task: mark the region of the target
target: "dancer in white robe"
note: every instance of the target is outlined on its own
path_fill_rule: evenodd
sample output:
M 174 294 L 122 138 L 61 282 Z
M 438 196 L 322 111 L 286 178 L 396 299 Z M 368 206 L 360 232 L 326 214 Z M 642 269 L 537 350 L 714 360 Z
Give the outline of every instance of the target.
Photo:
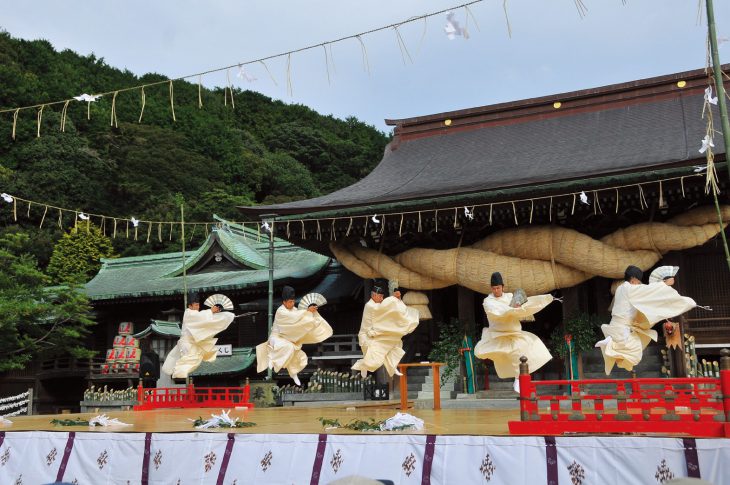
M 203 361 L 210 362 L 216 360 L 217 350 L 215 346 L 217 339 L 215 335 L 227 329 L 236 316 L 230 312 L 222 311 L 222 306 L 216 305 L 210 309 L 199 310 L 199 301 L 197 295 L 193 294 L 188 297 L 188 307 L 184 312 L 180 339 L 168 355 L 161 369 L 167 374 L 172 375 L 173 379 L 186 378 L 199 367 Z
M 308 362 L 307 354 L 301 350 L 302 345 L 322 342 L 331 336 L 333 331 L 330 325 L 320 316 L 316 305 L 311 305 L 305 310 L 295 309 L 295 293 L 293 287 L 285 286 L 282 291 L 282 305 L 277 309 L 272 326 L 271 333 L 267 341 L 256 346 L 257 366 L 257 372 L 262 372 L 270 368 L 277 372 L 285 368 L 297 386 L 301 385 L 298 375 L 306 366 Z
M 660 281 L 646 285 L 640 283 L 644 273 L 636 266 L 628 266 L 625 272 L 624 282 L 616 288 L 610 323 L 600 326 L 605 338 L 594 345 L 600 347 L 604 358 L 605 372 L 609 376 L 614 365 L 630 371 L 642 360 L 643 350 L 652 340 L 657 341 L 658 335 L 652 328 L 656 323 L 682 314 L 696 307 L 696 302 L 691 298 L 682 296 L 670 286 Z
M 521 321 L 528 319 L 554 301 L 554 297 L 548 294 L 528 297 L 524 303 L 514 307 L 510 305 L 514 295 L 503 291 L 504 284 L 500 272 L 494 272 L 491 277 L 492 292 L 484 300 L 483 305 L 489 325 L 483 329 L 481 338 L 474 348 L 474 355 L 479 358 L 493 360 L 498 378 L 514 378 L 514 390 L 519 393 L 519 359 L 523 356 L 527 357 L 530 373 L 536 371 L 553 358 L 544 343 L 535 335 L 522 329 Z
M 383 365 L 390 376 L 401 375 L 397 366 L 405 353 L 402 347 L 402 337 L 414 331 L 419 322 L 418 311 L 405 305 L 398 296 L 391 296 L 384 299 L 384 289 L 377 285 L 372 288 L 371 298 L 364 307 L 360 331 L 358 335 L 360 346 L 363 352 L 363 358 L 355 362 L 351 369 L 360 371 L 363 377 L 367 376 L 367 372 L 374 372 Z M 400 289 L 394 288 L 394 295 L 400 295 Z

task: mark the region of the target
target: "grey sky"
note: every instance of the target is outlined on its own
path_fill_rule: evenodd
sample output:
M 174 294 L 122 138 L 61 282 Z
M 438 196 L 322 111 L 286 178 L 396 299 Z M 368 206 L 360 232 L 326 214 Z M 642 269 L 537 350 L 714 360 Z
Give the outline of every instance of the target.
M 383 119 L 415 116 L 569 91 L 703 67 L 705 63 L 705 18 L 697 25 L 697 0 L 626 0 L 584 0 L 589 13 L 581 20 L 572 0 L 509 0 L 508 6 L 513 38 L 508 38 L 501 0 L 487 0 L 471 7 L 481 31 L 469 22 L 470 39 L 448 40 L 444 32 L 445 16 L 431 17 L 422 43 L 423 21 L 401 27 L 401 33 L 414 61 L 404 65 L 393 30 L 364 37 L 372 73 L 364 73 L 359 43 L 352 40 L 332 46 L 336 72 L 328 86 L 322 48 L 292 56 L 293 98 L 286 94 L 286 59 L 273 60 L 268 64 L 279 84 L 275 86 L 260 65 L 248 69 L 258 80 L 250 84 L 231 75 L 234 84 L 289 102 L 303 103 L 322 113 L 341 117 L 353 115 L 384 130 Z M 29 39 L 46 38 L 58 49 L 69 48 L 83 54 L 95 53 L 113 66 L 141 74 L 151 71 L 174 77 L 253 59 L 363 31 L 461 3 L 457 0 L 320 0 L 298 1 L 272 0 L 166 0 L 160 1 L 0 0 L 0 26 L 14 36 Z M 715 1 L 719 37 L 730 37 L 730 1 Z M 206 75 L 205 84 L 225 85 L 225 73 Z M 730 41 L 720 46 L 721 61 L 729 62 Z M 462 8 L 456 15 L 462 23 L 466 17 Z

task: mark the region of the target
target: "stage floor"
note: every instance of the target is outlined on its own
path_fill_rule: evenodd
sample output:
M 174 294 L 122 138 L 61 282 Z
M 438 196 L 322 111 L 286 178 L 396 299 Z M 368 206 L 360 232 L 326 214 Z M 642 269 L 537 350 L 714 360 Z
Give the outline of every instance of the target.
M 189 419 L 208 418 L 211 413 L 219 414 L 221 410 L 214 408 L 197 408 L 193 409 L 167 409 L 147 411 L 127 411 L 109 412 L 108 415 L 132 426 L 100 428 L 55 426 L 49 422 L 53 419 L 90 419 L 100 413 L 88 413 L 53 415 L 21 416 L 10 419 L 14 422 L 11 426 L 0 427 L 0 431 L 70 431 L 163 433 L 168 432 L 196 432 Z M 369 407 L 358 407 L 349 411 L 342 407 L 320 408 L 277 407 L 246 410 L 232 410 L 230 415 L 244 421 L 257 423 L 254 427 L 235 429 L 219 429 L 214 431 L 253 434 L 314 434 L 323 432 L 323 427 L 317 418 L 338 419 L 343 425 L 355 418 L 383 420 L 393 416 L 398 410 L 393 408 Z M 402 434 L 463 435 L 495 436 L 508 434 L 507 421 L 519 419 L 519 410 L 508 410 L 452 409 L 436 411 L 432 410 L 410 409 L 406 412 L 424 420 L 426 428 L 422 431 L 405 431 L 394 433 Z M 363 434 L 357 431 L 337 429 L 326 432 L 341 434 Z

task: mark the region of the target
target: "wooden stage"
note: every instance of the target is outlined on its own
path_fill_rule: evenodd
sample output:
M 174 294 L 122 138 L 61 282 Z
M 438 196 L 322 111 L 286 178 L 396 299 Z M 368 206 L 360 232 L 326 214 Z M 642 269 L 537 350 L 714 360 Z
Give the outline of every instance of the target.
M 144 411 L 128 411 L 108 412 L 108 416 L 133 426 L 114 427 L 54 426 L 49 422 L 53 419 L 90 419 L 100 413 L 88 413 L 53 415 L 21 416 L 12 418 L 12 426 L 0 426 L 0 431 L 69 431 L 162 433 L 171 432 L 196 432 L 189 419 L 206 418 L 212 413 L 220 414 L 220 409 L 206 408 L 202 409 L 167 409 Z M 282 407 L 245 410 L 231 410 L 230 417 L 237 417 L 242 421 L 254 422 L 257 426 L 246 428 L 205 430 L 212 432 L 233 432 L 251 434 L 315 434 L 324 432 L 318 418 L 338 419 L 343 425 L 355 418 L 365 420 L 369 419 L 382 420 L 389 418 L 399 411 L 393 405 L 389 408 L 370 406 L 368 407 L 346 408 L 341 407 L 317 408 Z M 476 435 L 508 435 L 507 421 L 519 419 L 519 410 L 449 409 L 436 411 L 432 410 L 410 409 L 406 412 L 425 420 L 425 429 L 421 431 L 390 432 L 386 434 Z M 339 429 L 326 431 L 335 434 L 363 434 L 357 431 Z

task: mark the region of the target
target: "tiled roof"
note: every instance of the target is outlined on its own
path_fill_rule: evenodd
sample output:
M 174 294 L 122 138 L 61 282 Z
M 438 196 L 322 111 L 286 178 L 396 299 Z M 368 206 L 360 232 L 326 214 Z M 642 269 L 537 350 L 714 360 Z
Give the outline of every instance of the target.
M 702 118 L 707 75 L 702 69 L 598 88 L 415 118 L 392 121 L 396 126 L 394 139 L 388 146 L 380 163 L 368 176 L 350 186 L 320 197 L 267 206 L 239 207 L 250 216 L 269 214 L 317 219 L 322 214 L 368 214 L 373 205 L 381 204 L 383 214 L 415 201 L 428 200 L 437 205 L 438 199 L 484 193 L 485 201 L 496 191 L 513 188 L 528 190 L 537 185 L 648 171 L 682 165 L 689 166 L 705 158 L 697 151 L 706 132 L 706 120 Z M 724 147 L 716 142 L 715 155 L 724 154 Z M 717 108 L 712 108 L 718 120 Z
M 150 325 L 142 331 L 132 336 L 138 339 L 143 338 L 152 333 L 157 335 L 164 336 L 175 337 L 179 338 L 181 334 L 181 330 L 179 322 L 172 322 L 152 319 Z
M 242 269 L 228 269 L 224 271 L 205 271 L 186 275 L 187 289 L 200 292 L 234 290 L 262 284 L 268 281 L 268 241 L 254 230 L 230 223 L 226 223 L 212 231 L 203 245 L 199 248 L 186 254 L 185 265 L 188 271 L 202 261 L 213 247 L 219 246 L 230 260 L 235 262 Z M 182 252 L 111 259 L 102 259 L 102 267 L 94 278 L 85 285 L 85 292 L 92 301 L 109 300 L 118 298 L 175 295 L 183 293 L 182 262 Z M 280 239 L 275 239 L 274 280 L 292 280 L 309 278 L 325 268 L 329 258 L 300 248 Z
M 247 347 L 243 348 L 232 348 L 232 356 L 218 356 L 214 362 L 204 362 L 190 375 L 194 377 L 226 374 L 240 372 L 245 370 L 252 365 L 256 358 L 255 349 L 252 347 Z

